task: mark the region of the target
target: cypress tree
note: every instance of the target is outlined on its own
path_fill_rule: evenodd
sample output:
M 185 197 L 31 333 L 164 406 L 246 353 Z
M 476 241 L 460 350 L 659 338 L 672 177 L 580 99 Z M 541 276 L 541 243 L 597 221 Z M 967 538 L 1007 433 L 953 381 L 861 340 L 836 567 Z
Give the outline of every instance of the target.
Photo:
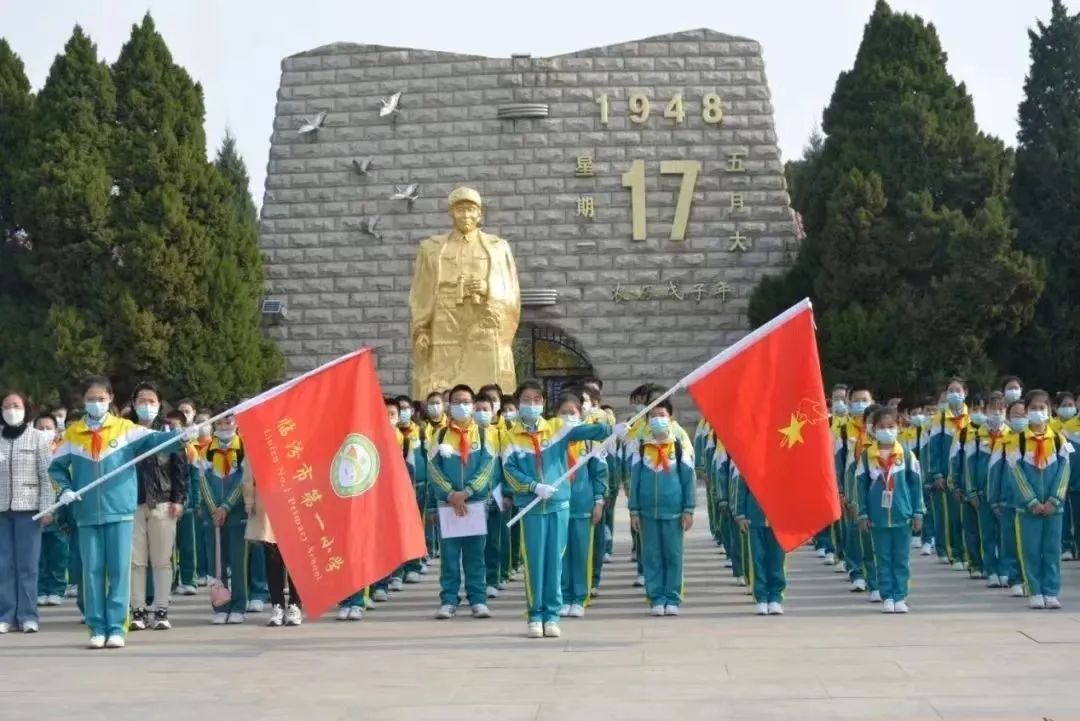
M 991 336 L 1014 334 L 1031 311 L 1042 285 L 1034 264 L 1012 248 L 1013 234 L 1001 202 L 1012 158 L 999 141 L 978 132 L 970 95 L 950 77 L 935 29 L 914 16 L 894 13 L 883 0 L 879 0 L 867 25 L 853 68 L 841 74 L 823 120 L 824 141 L 793 178 L 793 204 L 802 213 L 806 234 L 793 268 L 785 275 L 763 281 L 755 291 L 750 307 L 751 321 L 758 325 L 807 294 L 814 300 L 819 319 L 823 363 L 829 380 L 861 379 L 913 394 L 924 391 L 946 373 L 961 372 L 988 382 L 993 373 L 985 348 Z
M 1017 246 L 1041 261 L 1046 273 L 1046 289 L 1036 307 L 1033 323 L 1026 327 L 1014 347 L 1006 350 L 1005 361 L 1022 371 L 1029 385 L 1055 389 L 1072 388 L 1080 375 L 1080 311 L 1080 290 L 1076 281 L 1080 275 L 1080 15 L 1071 15 L 1060 0 L 1052 0 L 1050 21 L 1029 32 L 1031 65 L 1024 87 L 1025 96 L 1019 107 L 1019 128 L 1014 177 L 1009 196 L 1018 233 Z

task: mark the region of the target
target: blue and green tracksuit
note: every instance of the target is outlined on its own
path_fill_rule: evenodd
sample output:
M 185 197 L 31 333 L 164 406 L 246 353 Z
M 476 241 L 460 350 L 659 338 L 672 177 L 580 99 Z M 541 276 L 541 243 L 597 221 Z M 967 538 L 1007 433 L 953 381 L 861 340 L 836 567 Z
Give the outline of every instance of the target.
M 537 484 L 551 485 L 567 471 L 567 444 L 584 440 L 601 441 L 607 439 L 611 431 L 607 423 L 568 425 L 561 418 L 542 419 L 533 427 L 526 427 L 519 418 L 505 434 L 502 443 L 503 488 L 513 493 L 515 505 L 522 509 L 536 497 L 534 491 Z M 562 602 L 562 557 L 566 549 L 569 520 L 571 487 L 565 482 L 558 486 L 551 498 L 539 502 L 521 521 L 522 554 L 526 569 L 525 583 L 529 622 L 557 623 Z
M 683 600 L 683 557 L 684 535 L 681 516 L 694 513 L 696 497 L 695 463 L 693 449 L 672 431 L 667 439 L 658 439 L 648 432 L 641 440 L 631 460 L 630 514 L 639 520 L 646 595 L 651 606 L 679 606 Z
M 465 428 L 453 423 L 436 434 L 432 443 L 428 460 L 428 479 L 438 504 L 446 507 L 449 494 L 464 491 L 467 495 L 466 503 L 479 503 L 486 509 L 493 483 L 497 481 L 500 468 L 498 455 L 499 441 L 496 429 L 479 425 L 471 420 Z M 486 604 L 485 580 L 486 576 L 485 551 L 486 535 L 441 539 L 440 600 L 443 605 L 458 606 L 462 571 L 465 577 L 465 589 L 468 602 L 471 606 Z
M 970 424 L 970 417 L 966 405 L 958 413 L 950 409 L 937 413 L 932 420 L 925 451 L 926 458 L 922 462 L 924 473 L 933 485 L 932 501 L 935 505 L 934 510 L 936 551 L 938 556 L 951 562 L 965 561 L 961 511 L 962 483 L 959 463 Z
M 786 555 L 778 542 L 763 510 L 740 474 L 737 474 L 737 496 L 736 521 L 748 520 L 750 526 L 746 535 L 749 560 L 747 564 L 754 600 L 758 603 L 782 603 L 786 587 Z
M 709 451 L 714 447 L 713 440 L 714 435 L 710 426 L 703 417 L 698 423 L 693 439 L 694 455 L 697 475 L 704 480 L 707 475 L 711 453 Z M 722 545 L 720 530 L 720 517 L 717 511 L 715 492 L 713 485 L 705 481 L 707 512 L 710 534 L 718 545 Z
M 735 522 L 734 515 L 738 504 L 737 471 L 721 440 L 717 438 L 711 464 L 710 480 L 713 485 L 722 521 L 723 539 L 733 575 L 736 579 L 743 578 L 747 575 L 745 567 L 745 559 L 748 554 L 745 550 L 746 540 Z
M 1000 521 L 989 499 L 990 475 L 990 460 L 1004 445 L 1009 432 L 1007 426 L 996 432 L 982 426 L 976 433 L 971 433 L 965 450 L 964 493 L 970 523 L 965 523 L 965 531 L 969 531 L 967 543 L 969 548 L 978 548 L 978 564 L 973 567 L 991 577 L 1005 576 L 1001 568 L 1000 545 L 1001 532 Z
M 868 520 L 873 541 L 878 587 L 883 600 L 901 601 L 907 599 L 909 588 L 912 521 L 923 517 L 925 509 L 922 493 L 922 482 L 919 463 L 912 452 L 906 450 L 896 441 L 886 454 L 876 441 L 865 451 L 856 471 L 856 484 L 858 488 L 859 520 Z
M 212 574 L 217 561 L 214 557 L 215 539 L 218 530 L 213 523 L 212 515 L 214 510 L 220 508 L 226 512 L 225 524 L 220 528 L 221 548 L 221 581 L 230 587 L 232 599 L 227 606 L 213 608 L 216 613 L 243 614 L 246 610 L 248 599 L 248 569 L 249 561 L 244 533 L 247 517 L 242 496 L 242 484 L 244 456 L 242 441 L 235 435 L 224 447 L 216 437 L 207 449 L 207 456 L 199 461 L 201 474 L 200 483 L 195 488 L 196 504 L 204 514 L 204 542 L 210 551 Z
M 1063 519 L 1063 550 L 1073 553 L 1074 558 L 1080 559 L 1080 462 L 1070 464 L 1070 477 L 1066 503 L 1065 515 Z M 1061 432 L 1074 447 L 1080 443 L 1080 417 L 1075 417 L 1062 423 Z
M 592 521 L 592 515 L 596 506 L 603 503 L 607 484 L 607 464 L 603 454 L 599 454 L 589 460 L 586 465 L 567 480 L 571 490 L 567 546 L 562 565 L 562 593 L 564 605 L 588 605 L 594 580 L 599 578 L 594 572 L 595 567 L 603 565 L 594 556 L 597 549 Z M 575 442 L 567 445 L 568 453 L 567 464 L 570 468 L 581 458 L 593 450 L 593 442 Z
M 427 479 L 427 459 L 426 454 L 427 448 L 424 442 L 424 434 L 422 430 L 417 424 L 410 421 L 408 424 L 398 426 L 403 457 L 406 463 L 417 499 L 418 507 L 422 517 L 424 512 L 423 497 Z M 406 562 L 403 568 L 404 573 L 420 572 L 423 559 L 413 559 Z
M 1050 432 L 1038 435 L 1029 429 L 1015 436 L 1015 441 L 1009 444 L 1005 457 L 1010 488 L 1009 493 L 1015 505 L 1014 527 L 1017 534 L 1021 572 L 1030 596 L 1058 597 L 1060 593 L 1061 527 L 1066 496 L 1071 475 L 1070 458 L 1073 448 L 1071 444 L 1063 435 Z M 1033 508 L 1047 502 L 1054 510 L 1050 516 L 1037 515 Z
M 848 577 L 853 582 L 862 578 L 870 591 L 877 590 L 877 578 L 872 536 L 859 528 L 857 521 L 859 509 L 858 488 L 855 482 L 855 467 L 857 461 L 865 451 L 871 441 L 861 419 L 850 419 L 841 437 L 847 441 L 838 446 L 837 461 L 838 479 L 846 501 L 843 532 L 844 542 L 844 559 L 847 566 Z
M 1008 466 L 1005 462 L 1005 455 L 1010 446 L 1015 443 L 1015 435 L 1006 428 L 1004 440 L 995 446 L 987 461 L 987 502 L 997 519 L 998 565 L 998 576 L 1006 580 L 1008 586 L 1021 585 L 1023 581 L 1020 571 L 1019 556 L 1015 527 L 1015 502 L 1012 491 L 1012 483 Z
M 37 596 L 64 596 L 67 586 L 67 575 L 69 548 L 69 539 L 73 531 L 68 522 L 69 517 L 61 512 L 54 514 L 54 521 L 43 529 L 40 557 Z M 54 490 L 60 493 L 54 482 Z
M 827 553 L 832 553 L 837 560 L 843 560 L 843 532 L 844 516 L 842 511 L 841 518 L 820 531 L 814 539 L 815 547 L 823 550 Z M 847 416 L 841 416 L 831 415 L 830 420 L 830 429 L 834 445 L 834 463 L 837 467 L 837 478 L 839 482 L 843 477 L 842 468 L 846 464 L 847 442 Z M 837 491 L 843 496 L 843 488 L 841 483 Z M 840 503 L 843 511 L 845 503 Z
M 80 586 L 86 623 L 91 636 L 126 635 L 129 602 L 133 520 L 137 504 L 137 470 L 133 467 L 89 491 L 70 509 L 77 529 L 82 571 Z M 174 433 L 150 431 L 126 419 L 107 414 L 93 429 L 84 418 L 68 426 L 50 465 L 49 474 L 58 488 L 77 492 L 101 476 L 123 465 L 145 452 L 170 441 L 180 441 Z
M 425 529 L 425 536 L 427 547 L 427 554 L 429 558 L 439 557 L 440 544 L 437 503 L 432 486 L 428 483 L 426 465 L 423 480 L 418 477 L 416 483 L 417 496 L 421 505 Z M 425 461 L 430 457 L 432 444 L 435 443 L 434 436 L 449 425 L 449 416 L 445 413 L 439 421 L 429 421 L 421 428 L 422 440 L 422 451 Z
M 949 470 L 947 485 L 953 499 L 958 499 L 957 506 L 959 510 L 962 558 L 972 577 L 979 577 L 983 575 L 981 544 L 979 536 L 979 518 L 976 506 L 978 502 L 972 494 L 973 489 L 969 489 L 972 455 L 976 450 L 976 443 L 981 427 L 970 422 L 967 427 L 961 430 L 950 447 Z
M 197 579 L 207 575 L 208 571 L 206 563 L 205 545 L 201 537 L 201 522 L 196 519 L 195 493 L 191 491 L 188 495 L 184 512 L 177 524 L 177 564 L 177 571 L 175 580 L 178 585 L 195 586 Z M 199 465 L 202 456 L 209 443 L 201 448 L 196 444 L 190 444 L 185 447 L 185 456 L 188 464 L 189 478 L 188 488 L 195 489 L 201 483 Z

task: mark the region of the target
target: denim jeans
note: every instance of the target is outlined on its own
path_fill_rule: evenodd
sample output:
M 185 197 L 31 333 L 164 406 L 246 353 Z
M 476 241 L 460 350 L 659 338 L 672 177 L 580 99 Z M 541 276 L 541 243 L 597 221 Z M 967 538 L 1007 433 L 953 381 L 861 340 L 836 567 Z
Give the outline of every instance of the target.
M 38 523 L 32 520 L 33 512 L 15 512 L 10 511 L 0 513 L 0 622 L 16 625 L 38 621 L 38 613 L 36 604 L 41 544 L 41 529 Z

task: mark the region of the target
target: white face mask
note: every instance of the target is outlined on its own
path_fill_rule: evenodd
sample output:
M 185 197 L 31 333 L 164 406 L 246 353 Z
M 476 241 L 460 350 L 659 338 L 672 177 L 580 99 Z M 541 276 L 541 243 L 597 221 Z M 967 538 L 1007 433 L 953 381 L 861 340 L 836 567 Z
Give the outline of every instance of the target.
M 2 416 L 5 424 L 12 426 L 18 426 L 22 425 L 25 418 L 25 410 L 22 408 L 9 408 L 2 411 Z

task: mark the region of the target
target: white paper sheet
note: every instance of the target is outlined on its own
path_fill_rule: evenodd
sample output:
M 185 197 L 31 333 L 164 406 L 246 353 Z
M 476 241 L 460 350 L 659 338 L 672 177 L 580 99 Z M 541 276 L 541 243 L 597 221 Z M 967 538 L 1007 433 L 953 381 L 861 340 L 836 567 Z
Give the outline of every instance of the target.
M 501 511 L 503 507 L 503 502 L 504 498 L 501 489 L 501 485 L 496 485 L 492 492 L 492 498 L 497 508 Z
M 441 537 L 446 538 L 459 538 L 486 535 L 487 531 L 486 502 L 466 503 L 466 516 L 457 516 L 452 506 L 438 506 Z

